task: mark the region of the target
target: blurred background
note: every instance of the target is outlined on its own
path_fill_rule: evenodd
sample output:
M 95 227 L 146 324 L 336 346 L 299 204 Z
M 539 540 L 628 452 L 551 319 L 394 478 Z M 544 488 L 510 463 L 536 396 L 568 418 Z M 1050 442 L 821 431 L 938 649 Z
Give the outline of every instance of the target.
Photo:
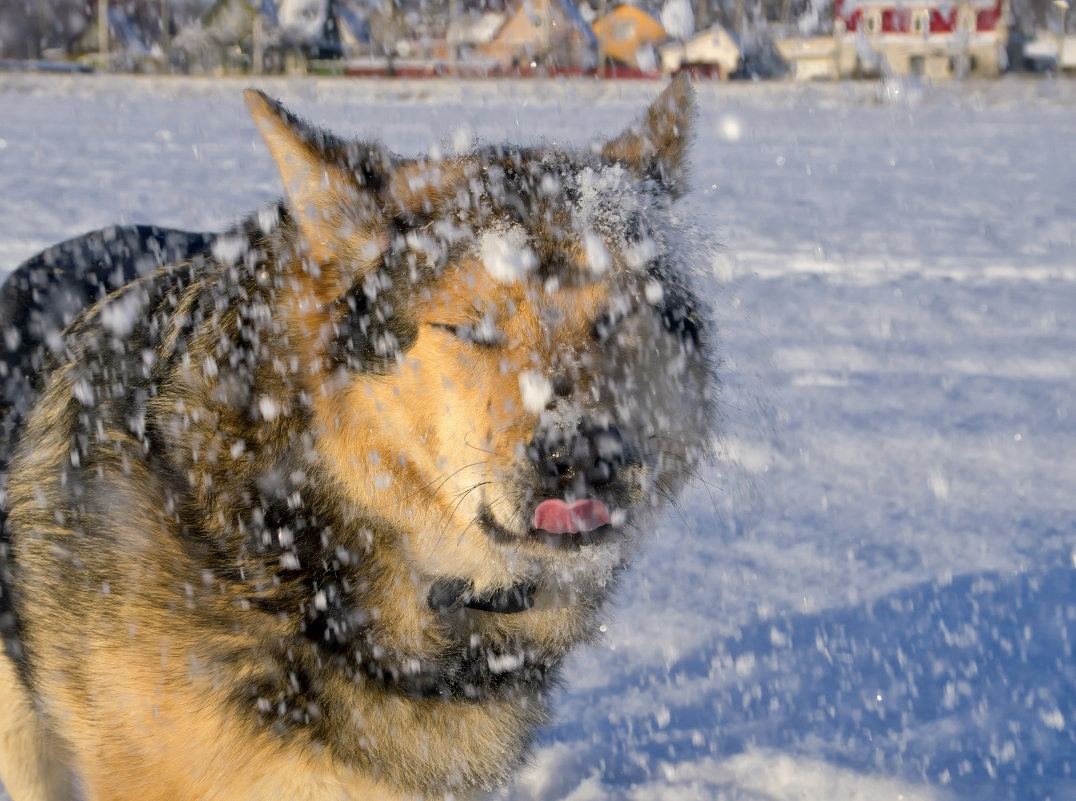
M 259 73 L 305 73 L 415 77 L 444 74 L 466 76 L 592 74 L 616 78 L 657 77 L 682 70 L 713 78 L 818 80 L 886 75 L 922 76 L 934 80 L 1076 67 L 1076 36 L 1069 40 L 1068 0 L 640 0 L 622 5 L 612 0 L 6 0 L 0 4 L 0 68 L 15 69 L 214 74 Z

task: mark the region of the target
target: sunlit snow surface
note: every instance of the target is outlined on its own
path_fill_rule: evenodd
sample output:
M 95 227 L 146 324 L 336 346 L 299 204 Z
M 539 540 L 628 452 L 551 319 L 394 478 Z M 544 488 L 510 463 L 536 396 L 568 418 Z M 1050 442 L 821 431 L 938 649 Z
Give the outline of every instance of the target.
M 605 645 L 572 656 L 553 725 L 542 734 L 530 769 L 496 801 L 842 801 L 846 799 L 1062 799 L 1076 797 L 1076 571 L 1076 87 L 1063 82 L 1007 80 L 998 84 L 942 87 L 703 85 L 689 209 L 728 249 L 707 266 L 724 355 L 721 459 L 663 520 L 609 612 Z M 41 248 L 86 230 L 122 221 L 216 230 L 279 193 L 278 177 L 239 99 L 246 82 L 0 76 L 0 269 L 6 271 Z M 655 84 L 279 81 L 264 87 L 306 116 L 342 133 L 382 138 L 397 152 L 452 151 L 457 139 L 576 142 L 621 129 L 659 89 Z

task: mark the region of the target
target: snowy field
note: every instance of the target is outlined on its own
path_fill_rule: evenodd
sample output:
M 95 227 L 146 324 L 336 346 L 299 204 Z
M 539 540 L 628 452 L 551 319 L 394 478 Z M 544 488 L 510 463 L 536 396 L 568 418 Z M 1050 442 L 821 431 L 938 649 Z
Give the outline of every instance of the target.
M 610 612 L 605 644 L 573 655 L 553 726 L 543 733 L 530 768 L 495 801 L 891 801 L 1076 799 L 1076 150 L 1076 87 L 1065 82 L 1008 80 L 999 83 L 942 87 L 703 85 L 690 210 L 725 247 L 707 268 L 724 355 L 721 459 L 664 519 Z M 278 178 L 240 99 L 245 82 L 0 76 L 0 271 L 65 237 L 122 220 L 214 231 L 278 194 Z M 648 84 L 310 81 L 267 82 L 264 87 L 306 116 L 344 133 L 380 137 L 403 154 L 480 138 L 577 142 L 621 129 L 660 88 Z

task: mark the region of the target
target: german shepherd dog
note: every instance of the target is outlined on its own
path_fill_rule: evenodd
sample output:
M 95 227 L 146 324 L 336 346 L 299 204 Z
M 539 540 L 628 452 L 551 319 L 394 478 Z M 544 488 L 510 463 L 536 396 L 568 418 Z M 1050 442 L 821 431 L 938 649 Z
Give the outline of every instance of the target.
M 343 141 L 303 122 L 257 90 L 245 100 L 284 181 L 285 200 L 211 241 L 192 234 L 178 241 L 179 261 L 119 270 L 119 288 L 102 298 L 84 291 L 85 306 L 63 331 L 31 326 L 16 308 L 0 345 L 17 354 L 29 403 L 4 400 L 10 451 L 4 496 L 3 593 L 10 637 L 0 668 L 0 773 L 15 801 L 48 801 L 80 795 L 92 801 L 468 799 L 506 779 L 524 759 L 568 650 L 597 636 L 597 614 L 663 498 L 671 498 L 705 456 L 714 409 L 713 339 L 679 243 L 673 203 L 683 192 L 694 93 L 686 79 L 676 79 L 632 128 L 582 151 L 485 145 L 459 157 L 403 159 L 376 144 Z M 99 276 L 75 265 L 54 274 L 97 286 Z M 49 360 L 26 361 L 28 342 L 47 345 Z M 159 240 L 144 232 L 133 252 Z

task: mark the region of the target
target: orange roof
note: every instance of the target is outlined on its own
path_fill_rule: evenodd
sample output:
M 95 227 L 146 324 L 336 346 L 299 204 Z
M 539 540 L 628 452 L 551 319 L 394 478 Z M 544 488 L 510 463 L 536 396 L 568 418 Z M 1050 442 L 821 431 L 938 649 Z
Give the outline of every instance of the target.
M 592 27 L 605 55 L 629 66 L 637 66 L 637 52 L 647 44 L 653 45 L 666 39 L 667 35 L 661 23 L 649 14 L 633 6 L 621 5 L 594 22 Z

